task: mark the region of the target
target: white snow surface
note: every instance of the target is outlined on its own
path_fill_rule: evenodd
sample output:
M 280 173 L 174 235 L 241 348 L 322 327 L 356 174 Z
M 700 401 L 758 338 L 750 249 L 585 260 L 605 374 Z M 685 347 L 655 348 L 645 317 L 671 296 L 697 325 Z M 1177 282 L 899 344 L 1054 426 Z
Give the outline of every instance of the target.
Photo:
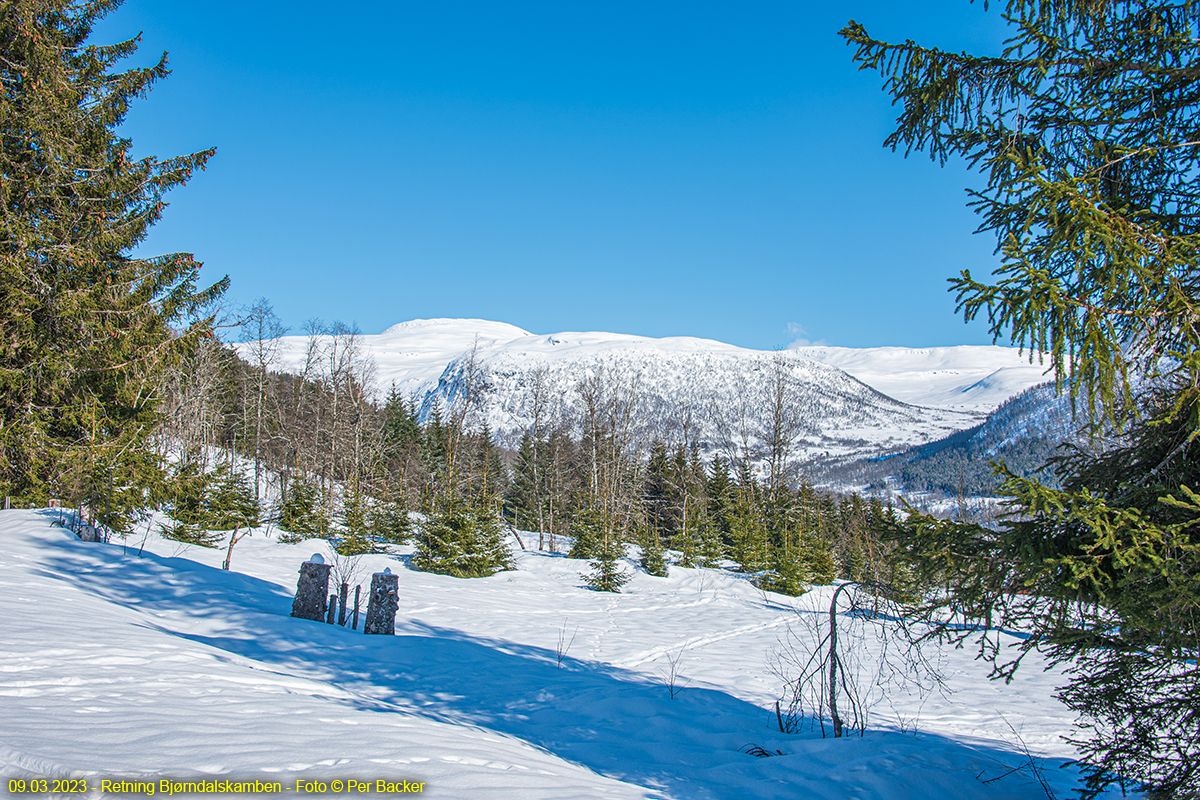
M 464 395 L 464 378 L 470 365 L 480 370 L 478 422 L 486 422 L 499 443 L 513 448 L 532 423 L 531 375 L 543 370 L 556 405 L 578 421 L 581 403 L 576 387 L 586 378 L 603 372 L 616 385 L 635 387 L 642 405 L 637 416 L 649 435 L 662 436 L 686 429 L 707 453 L 728 449 L 732 440 L 761 442 L 768 400 L 775 357 L 783 357 L 796 389 L 792 404 L 803 417 L 793 447 L 800 461 L 862 454 L 867 450 L 892 450 L 928 442 L 980 423 L 986 414 L 1014 394 L 1044 380 L 1040 367 L 1030 367 L 1015 348 L 966 346 L 924 349 L 806 347 L 775 354 L 692 337 L 654 338 L 602 332 L 570 332 L 537 336 L 514 326 L 482 320 L 433 319 L 400 323 L 377 335 L 362 335 L 361 342 L 376 364 L 376 382 L 382 392 L 394 385 L 402 396 L 416 398 L 424 415 L 452 405 Z M 288 372 L 301 370 L 307 337 L 284 337 L 280 363 Z M 721 423 L 714 419 L 714 408 L 728 417 Z
M 757 357 L 768 354 L 708 339 L 685 337 L 658 338 L 603 332 L 567 332 L 539 336 L 507 323 L 480 319 L 416 319 L 391 326 L 381 334 L 361 336 L 378 367 L 377 378 L 383 388 L 394 384 L 403 395 L 422 394 L 434 386 L 448 365 L 476 347 L 482 356 L 489 357 L 506 350 L 533 363 L 578 358 L 581 352 L 607 351 L 630 346 L 650 347 L 665 353 L 705 353 Z M 789 348 L 791 353 L 838 368 L 884 394 L 910 404 L 987 413 L 1018 393 L 1046 380 L 1046 367 L 1016 347 L 967 345 L 925 348 L 886 347 L 856 348 L 815 345 Z M 282 362 L 292 370 L 302 363 L 306 336 L 283 337 Z
M 621 594 L 598 593 L 582 587 L 583 563 L 545 552 L 517 552 L 517 570 L 467 581 L 413 571 L 404 554 L 362 556 L 358 580 L 389 567 L 401 577 L 396 637 L 376 636 L 289 616 L 299 566 L 315 550 L 336 561 L 321 540 L 283 546 L 261 530 L 236 546 L 232 572 L 218 569 L 224 553 L 158 539 L 131 537 L 130 545 L 85 543 L 52 522 L 57 511 L 2 511 L 0 517 L 3 550 L 0 673 L 0 765 L 5 776 L 140 780 L 255 777 L 282 782 L 287 797 L 298 779 L 420 781 L 430 797 L 569 800 L 576 798 L 778 798 L 911 800 L 1046 797 L 1023 746 L 1059 798 L 1069 795 L 1076 772 L 1057 768 L 1073 755 L 1061 738 L 1072 717 L 1052 696 L 1064 676 L 1033 658 L 1009 685 L 992 682 L 968 649 L 937 652 L 949 690 L 924 696 L 897 691 L 876 706 L 866 736 L 824 740 L 817 731 L 780 734 L 772 705 L 783 687 L 769 665 L 790 631 L 805 642 L 807 620 L 822 619 L 833 587 L 820 587 L 799 599 L 764 593 L 730 572 L 672 567 L 669 579 L 637 573 Z M 667 661 L 678 655 L 680 689 L 673 698 L 666 683 Z M 746 752 L 749 745 L 780 755 L 758 758 Z M 864 662 L 878 656 L 864 643 Z
M 1008 399 L 1035 385 L 1050 379 L 1049 362 L 1042 363 L 1035 352 L 1031 361 L 1029 352 L 1010 347 L 964 345 L 958 346 L 923 348 L 886 347 L 864 348 L 809 346 L 791 348 L 794 352 L 804 357 L 837 367 L 885 394 L 907 403 L 957 410 L 990 412 Z

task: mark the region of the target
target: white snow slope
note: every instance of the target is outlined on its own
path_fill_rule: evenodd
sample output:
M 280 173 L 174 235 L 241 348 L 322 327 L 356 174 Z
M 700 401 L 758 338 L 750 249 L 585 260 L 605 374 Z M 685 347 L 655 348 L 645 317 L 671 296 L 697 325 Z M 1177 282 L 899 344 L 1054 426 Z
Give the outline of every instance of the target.
M 855 348 L 819 346 L 790 347 L 790 353 L 839 368 L 878 391 L 909 404 L 989 413 L 1010 397 L 1046 380 L 1046 367 L 1012 347 L 967 345 L 926 348 L 883 347 Z M 665 352 L 729 353 L 748 357 L 770 355 L 769 351 L 755 351 L 711 340 L 691 337 L 654 338 L 601 332 L 537 335 L 506 323 L 473 319 L 424 319 L 399 323 L 376 335 L 362 335 L 363 342 L 377 363 L 379 385 L 389 388 L 394 382 L 402 395 L 423 394 L 435 385 L 448 364 L 477 346 L 483 355 L 505 350 L 527 356 L 532 362 L 573 358 L 581 347 L 609 348 L 635 344 L 659 348 Z M 306 336 L 283 337 L 283 361 L 291 370 L 303 362 Z
M 636 574 L 621 595 L 595 593 L 580 586 L 581 563 L 548 553 L 519 552 L 516 571 L 465 581 L 411 571 L 404 556 L 364 556 L 362 575 L 389 566 L 401 575 L 396 637 L 375 636 L 288 616 L 299 564 L 315 550 L 331 557 L 323 541 L 282 546 L 260 531 L 236 547 L 232 573 L 217 568 L 223 553 L 149 538 L 141 555 L 118 544 L 85 544 L 51 522 L 54 512 L 0 511 L 5 611 L 0 617 L 0 765 L 6 778 L 78 777 L 95 789 L 101 779 L 256 778 L 280 782 L 291 797 L 298 777 L 326 782 L 333 797 L 335 781 L 420 781 L 430 797 L 565 800 L 589 798 L 890 799 L 1045 798 L 1023 746 L 1059 798 L 1068 795 L 1075 772 L 1058 768 L 1072 753 L 1060 739 L 1072 717 L 1051 695 L 1063 678 L 1034 660 L 1008 685 L 990 682 L 968 649 L 938 651 L 949 690 L 923 697 L 896 690 L 876 705 L 871 727 L 863 738 L 823 739 L 818 732 L 780 734 L 772 705 L 783 685 L 770 666 L 789 633 L 810 644 L 806 624 L 831 597 L 828 586 L 797 600 L 761 592 L 731 573 L 674 567 L 666 580 Z M 679 689 L 673 698 L 664 677 L 671 656 L 679 656 Z M 862 660 L 869 664 L 879 654 L 863 643 Z M 747 746 L 781 754 L 756 759 Z
M 859 348 L 808 346 L 793 348 L 794 352 L 804 357 L 837 367 L 885 394 L 907 403 L 960 410 L 990 412 L 1006 400 L 1033 386 L 1049 380 L 1049 363 L 1041 363 L 1035 353 L 1031 363 L 1028 352 L 1022 354 L 1018 348 L 998 346 L 965 346 L 918 348 L 889 347 Z
M 376 364 L 379 387 L 395 386 L 402 396 L 417 396 L 425 413 L 461 397 L 464 372 L 469 363 L 482 370 L 481 415 L 501 444 L 514 447 L 532 421 L 531 376 L 535 370 L 544 370 L 554 403 L 578 418 L 581 404 L 576 388 L 580 381 L 603 372 L 614 386 L 634 386 L 642 404 L 637 418 L 655 435 L 687 427 L 705 450 L 718 450 L 732 441 L 761 440 L 763 422 L 753 417 L 767 411 L 775 354 L 692 337 L 651 338 L 600 332 L 535 335 L 507 324 L 480 320 L 435 319 L 404 322 L 378 335 L 364 335 L 361 342 Z M 921 444 L 972 426 L 1003 401 L 1043 379 L 1039 368 L 1031 368 L 1012 347 L 953 347 L 916 350 L 897 348 L 855 349 L 811 347 L 781 352 L 796 390 L 793 405 L 803 417 L 794 447 L 800 459 L 859 454 L 865 449 L 892 449 Z M 285 337 L 280 352 L 283 367 L 298 372 L 305 359 L 306 337 Z M 728 419 L 716 421 L 712 410 L 719 409 Z

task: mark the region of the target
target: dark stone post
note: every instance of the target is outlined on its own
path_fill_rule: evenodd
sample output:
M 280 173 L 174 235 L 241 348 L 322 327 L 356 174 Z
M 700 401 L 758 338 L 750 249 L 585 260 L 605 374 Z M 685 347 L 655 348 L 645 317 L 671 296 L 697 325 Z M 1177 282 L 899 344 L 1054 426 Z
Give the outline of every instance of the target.
M 344 581 L 340 583 L 338 600 L 339 606 L 337 624 L 344 627 L 346 623 L 347 615 L 348 587 L 348 583 Z
M 331 566 L 323 562 L 323 558 L 318 554 L 314 554 L 311 559 L 301 565 L 300 575 L 291 613 L 292 617 L 321 621 L 325 618 L 327 593 Z
M 368 606 L 364 629 L 364 634 L 394 635 L 395 615 L 398 605 L 398 575 L 392 574 L 390 570 L 385 568 L 385 572 L 373 574 Z
M 334 624 L 336 618 L 337 604 L 337 594 L 330 594 L 328 600 L 327 615 L 325 621 L 328 624 Z

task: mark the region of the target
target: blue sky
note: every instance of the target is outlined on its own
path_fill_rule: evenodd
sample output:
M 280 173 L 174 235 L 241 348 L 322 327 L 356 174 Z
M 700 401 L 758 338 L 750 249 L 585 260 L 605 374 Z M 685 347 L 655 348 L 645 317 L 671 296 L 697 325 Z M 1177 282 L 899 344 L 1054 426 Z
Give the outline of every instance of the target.
M 174 74 L 135 106 L 123 129 L 138 153 L 165 156 L 217 146 L 208 170 L 170 196 L 171 205 L 142 252 L 194 251 L 212 278 L 230 274 L 235 304 L 267 296 L 286 325 L 297 331 L 309 317 L 354 322 L 369 334 L 414 317 L 475 317 L 506 321 L 532 331 L 605 330 L 654 336 L 693 335 L 759 348 L 783 347 L 798 337 L 843 346 L 926 346 L 991 342 L 982 324 L 963 325 L 944 281 L 964 267 L 985 274 L 995 263 L 992 238 L 978 234 L 963 189 L 980 181 L 958 164 L 940 169 L 920 153 L 906 159 L 881 147 L 896 114 L 875 73 L 858 73 L 837 31 L 852 17 L 878 37 L 996 53 L 1005 34 L 997 10 L 960 0 L 902 4 L 864 0 L 810 2 L 359 2 L 351 4 L 209 0 L 129 0 L 95 29 L 98 42 L 144 33 L 140 64 L 168 50 Z

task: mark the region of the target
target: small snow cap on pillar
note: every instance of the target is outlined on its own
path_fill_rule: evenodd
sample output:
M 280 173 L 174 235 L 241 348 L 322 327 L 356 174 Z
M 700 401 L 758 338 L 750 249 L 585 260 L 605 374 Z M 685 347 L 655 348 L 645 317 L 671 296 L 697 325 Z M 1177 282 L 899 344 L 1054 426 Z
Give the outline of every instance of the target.
M 322 621 L 326 615 L 326 603 L 331 565 L 325 564 L 321 554 L 314 554 L 309 560 L 302 563 L 296 592 L 291 613 L 292 617 Z
M 388 567 L 382 572 L 373 573 L 368 607 L 364 630 L 364 634 L 394 635 L 395 615 L 398 605 L 398 575 L 393 574 Z

